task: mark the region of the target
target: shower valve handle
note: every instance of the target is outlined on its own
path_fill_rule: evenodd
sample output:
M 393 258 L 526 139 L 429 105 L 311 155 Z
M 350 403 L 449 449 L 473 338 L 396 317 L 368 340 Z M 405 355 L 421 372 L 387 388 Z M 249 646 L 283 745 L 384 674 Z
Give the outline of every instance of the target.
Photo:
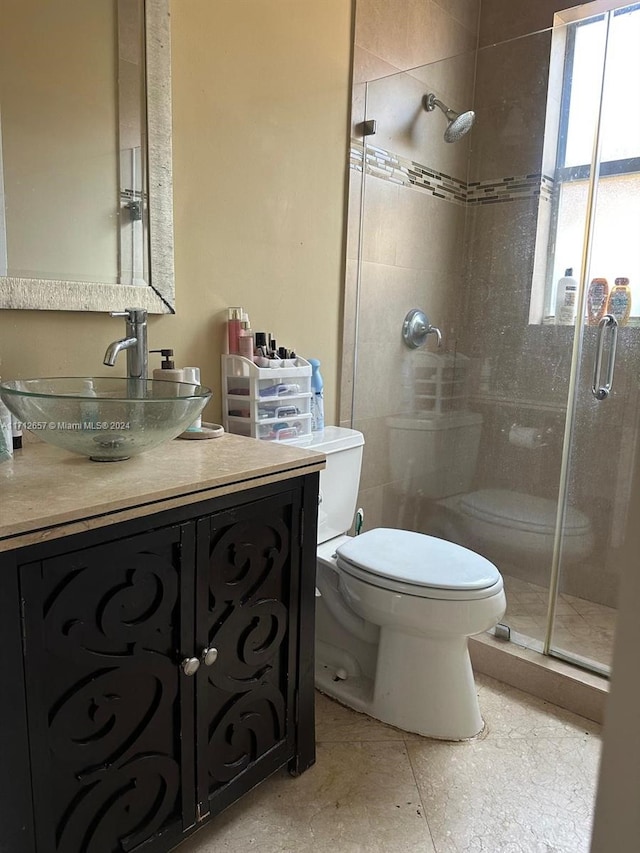
M 412 309 L 406 316 L 403 323 L 402 332 L 403 339 L 408 348 L 415 349 L 421 347 L 426 343 L 427 337 L 431 334 L 436 335 L 437 345 L 439 348 L 442 343 L 442 335 L 439 329 L 431 325 L 425 313 L 420 309 Z

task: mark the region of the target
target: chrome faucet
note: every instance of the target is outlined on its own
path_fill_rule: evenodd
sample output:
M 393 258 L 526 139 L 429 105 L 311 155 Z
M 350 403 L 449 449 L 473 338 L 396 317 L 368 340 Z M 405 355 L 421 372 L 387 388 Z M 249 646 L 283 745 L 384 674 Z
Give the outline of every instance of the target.
M 148 369 L 147 326 L 147 310 L 138 308 L 129 308 L 122 312 L 111 312 L 111 317 L 126 317 L 126 337 L 111 343 L 106 350 L 103 363 L 108 366 L 114 367 L 118 354 L 123 350 L 127 350 L 127 376 L 131 379 L 147 379 Z

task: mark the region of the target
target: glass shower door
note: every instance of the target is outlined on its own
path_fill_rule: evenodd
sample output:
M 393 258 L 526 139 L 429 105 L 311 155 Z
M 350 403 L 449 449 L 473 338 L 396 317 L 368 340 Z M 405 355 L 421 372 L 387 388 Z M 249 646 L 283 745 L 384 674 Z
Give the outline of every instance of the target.
M 591 206 L 591 228 L 584 258 L 587 274 L 584 278 L 575 333 L 582 336 L 574 369 L 575 384 L 569 406 L 572 429 L 566 443 L 564 463 L 567 500 L 559 542 L 557 597 L 552 589 L 551 610 L 553 618 L 546 643 L 551 653 L 605 672 L 611 662 L 619 579 L 629 561 L 638 561 L 628 544 L 631 521 L 629 511 L 634 470 L 637 463 L 640 420 L 640 250 L 637 236 L 640 232 L 640 120 L 636 110 L 628 112 L 629 97 L 637 99 L 640 88 L 640 58 L 631 46 L 640 41 L 640 6 L 635 4 L 587 25 L 608 32 L 605 72 L 600 113 L 600 146 Z M 593 279 L 604 279 L 610 295 L 617 281 L 621 288 L 598 309 L 594 301 Z M 569 104 L 567 148 L 579 133 L 580 117 L 572 118 Z M 575 180 L 569 190 L 576 200 L 587 193 L 586 181 Z M 631 310 L 627 316 L 627 280 L 632 293 Z M 585 511 L 579 516 L 570 508 L 579 506 Z

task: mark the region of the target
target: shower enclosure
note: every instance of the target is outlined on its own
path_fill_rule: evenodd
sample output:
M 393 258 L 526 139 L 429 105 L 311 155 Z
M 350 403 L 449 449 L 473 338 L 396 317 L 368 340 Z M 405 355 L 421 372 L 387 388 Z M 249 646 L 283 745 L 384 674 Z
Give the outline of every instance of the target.
M 368 83 L 365 119 L 376 122 L 375 133 L 352 141 L 343 397 L 350 398 L 342 413 L 366 438 L 361 497 L 366 526 L 403 527 L 450 538 L 491 558 L 504 574 L 508 603 L 504 621 L 512 640 L 606 674 L 612 650 L 618 580 L 625 562 L 638 559 L 628 548 L 630 486 L 637 457 L 640 410 L 640 121 L 635 104 L 640 88 L 640 3 L 596 16 L 562 20 L 553 28 Z M 405 315 L 419 307 L 444 336 L 441 349 L 432 335 L 417 350 L 406 347 L 401 332 Z M 628 279 L 635 292 L 629 319 L 615 298 L 596 309 L 592 279 Z M 430 94 L 454 115 L 475 111 L 474 126 L 447 143 L 442 115 L 424 108 Z M 557 294 L 556 282 L 571 268 L 578 288 Z

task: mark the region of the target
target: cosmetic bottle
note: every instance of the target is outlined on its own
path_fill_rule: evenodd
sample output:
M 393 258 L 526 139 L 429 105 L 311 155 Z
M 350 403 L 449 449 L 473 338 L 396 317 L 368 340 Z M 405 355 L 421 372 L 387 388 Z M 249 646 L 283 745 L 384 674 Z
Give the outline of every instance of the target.
M 254 354 L 254 337 L 250 325 L 248 314 L 244 312 L 238 341 L 238 351 L 240 355 L 252 361 Z
M 557 285 L 556 306 L 555 320 L 557 325 L 574 325 L 576 317 L 577 303 L 577 295 L 578 283 L 573 277 L 573 268 L 566 268 L 564 276 L 560 278 Z
M 319 370 L 320 362 L 318 359 L 310 358 L 308 360 L 312 368 L 311 385 L 312 398 L 311 399 L 311 415 L 312 413 L 311 427 L 312 431 L 320 431 L 324 429 L 324 411 L 323 388 L 323 380 Z
M 588 325 L 593 326 L 597 325 L 604 315 L 606 310 L 609 292 L 609 286 L 606 278 L 594 278 L 589 287 L 587 295 L 587 321 Z
M 626 325 L 631 312 L 632 300 L 632 296 L 628 278 L 625 277 L 615 278 L 615 284 L 608 297 L 606 313 L 613 315 L 621 326 Z
M 267 332 L 255 332 L 255 348 L 254 353 L 256 357 L 267 357 Z
M 228 312 L 227 330 L 228 338 L 228 344 L 229 354 L 239 354 L 239 334 L 241 329 L 243 310 L 241 307 L 229 307 Z
M 183 369 L 175 369 L 175 363 L 173 359 L 174 353 L 172 349 L 162 349 L 158 350 L 149 350 L 153 353 L 157 352 L 161 354 L 161 367 L 154 369 L 152 375 L 154 380 L 172 381 L 179 382 L 183 382 Z
M 183 377 L 182 381 L 196 385 L 200 385 L 200 368 L 196 367 L 184 367 L 182 370 Z M 202 418 L 200 414 L 197 419 L 184 431 L 189 432 L 194 432 L 202 430 Z
M 13 451 L 17 450 L 22 449 L 23 441 L 23 437 L 22 426 L 16 417 L 12 415 L 12 421 L 11 419 L 12 429 L 12 437 Z
M 0 462 L 11 459 L 13 455 L 12 429 L 11 426 L 11 413 L 0 399 Z

